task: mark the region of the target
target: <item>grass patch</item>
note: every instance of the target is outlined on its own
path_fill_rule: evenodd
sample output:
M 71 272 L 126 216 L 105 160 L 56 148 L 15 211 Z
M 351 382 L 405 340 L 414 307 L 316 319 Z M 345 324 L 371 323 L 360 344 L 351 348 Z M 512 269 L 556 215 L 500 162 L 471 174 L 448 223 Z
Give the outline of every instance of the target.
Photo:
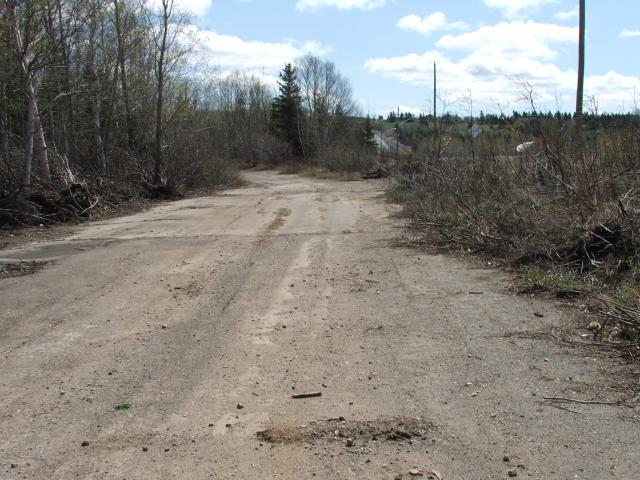
M 639 306 L 640 304 L 640 287 L 636 286 L 623 285 L 618 288 L 612 297 L 614 301 L 618 303 Z
M 123 403 L 115 405 L 114 409 L 117 411 L 126 411 L 130 409 L 131 408 L 130 404 L 126 403 Z
M 580 284 L 569 273 L 549 272 L 533 267 L 522 267 L 519 272 L 519 277 L 520 281 L 525 288 L 531 289 L 556 291 L 565 290 L 576 290 L 580 288 Z
M 405 183 L 401 182 L 397 182 L 390 186 L 385 192 L 385 196 L 387 200 L 394 203 L 405 204 L 405 205 L 414 201 L 416 198 L 415 192 Z

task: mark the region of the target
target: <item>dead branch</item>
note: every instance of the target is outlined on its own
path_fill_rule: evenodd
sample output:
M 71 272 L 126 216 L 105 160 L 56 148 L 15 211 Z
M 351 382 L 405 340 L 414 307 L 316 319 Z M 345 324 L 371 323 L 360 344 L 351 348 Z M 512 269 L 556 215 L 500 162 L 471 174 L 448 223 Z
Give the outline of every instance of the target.
M 601 401 L 591 400 L 583 400 L 572 398 L 567 397 L 551 396 L 544 396 L 543 399 L 545 400 L 563 402 L 575 403 L 579 404 L 608 405 L 618 405 L 618 402 Z

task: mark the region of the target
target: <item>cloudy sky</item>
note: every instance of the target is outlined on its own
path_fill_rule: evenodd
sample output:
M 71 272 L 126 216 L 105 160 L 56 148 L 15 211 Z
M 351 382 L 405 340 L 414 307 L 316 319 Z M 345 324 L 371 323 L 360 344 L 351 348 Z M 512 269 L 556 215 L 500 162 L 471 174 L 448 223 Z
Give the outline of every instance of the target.
M 577 59 L 577 0 L 176 0 L 192 12 L 199 39 L 199 50 L 209 65 L 218 65 L 223 72 L 239 69 L 254 72 L 273 78 L 285 62 L 308 52 L 330 60 L 351 80 L 356 98 L 365 113 L 383 113 L 400 106 L 405 111 L 425 111 L 429 109 L 433 62 L 438 62 L 440 94 L 452 110 L 464 112 L 467 108 L 464 97 L 472 97 L 475 112 L 527 108 L 521 100 L 523 82 L 529 82 L 540 108 L 573 110 Z M 634 94 L 640 100 L 640 0 L 587 0 L 587 38 L 586 95 L 591 96 L 600 111 L 627 111 L 634 108 Z

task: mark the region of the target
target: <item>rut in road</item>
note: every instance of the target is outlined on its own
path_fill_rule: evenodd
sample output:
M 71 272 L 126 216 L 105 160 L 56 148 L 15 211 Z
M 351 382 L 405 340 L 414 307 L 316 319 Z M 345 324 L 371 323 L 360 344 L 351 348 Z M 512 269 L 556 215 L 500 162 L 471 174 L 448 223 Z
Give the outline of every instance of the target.
M 394 247 L 403 227 L 383 198 L 384 181 L 340 182 L 253 172 L 245 174 L 251 185 L 215 196 L 167 203 L 144 213 L 80 226 L 70 237 L 0 252 L 0 262 L 47 262 L 40 270 L 28 275 L 0 278 L 0 432 L 0 468 L 3 478 L 91 478 L 136 479 L 265 478 L 382 479 L 435 470 L 445 478 L 506 478 L 509 473 L 532 478 L 637 478 L 640 466 L 627 447 L 640 440 L 633 414 L 620 406 L 576 405 L 578 415 L 541 402 L 544 394 L 580 395 L 585 398 L 616 395 L 601 389 L 603 359 L 575 349 L 514 333 L 538 332 L 567 322 L 566 313 L 550 304 L 509 294 L 507 276 L 451 257 Z M 320 390 L 321 397 L 294 400 L 293 394 Z

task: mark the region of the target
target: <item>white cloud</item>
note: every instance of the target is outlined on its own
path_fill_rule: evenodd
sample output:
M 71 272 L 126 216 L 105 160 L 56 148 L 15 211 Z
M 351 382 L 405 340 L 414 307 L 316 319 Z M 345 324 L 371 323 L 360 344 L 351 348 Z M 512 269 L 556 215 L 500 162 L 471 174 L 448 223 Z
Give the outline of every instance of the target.
M 635 38 L 640 37 L 640 30 L 631 30 L 625 29 L 620 33 L 620 37 L 625 38 Z
M 448 49 L 459 49 L 485 53 L 494 56 L 512 57 L 517 58 L 524 57 L 551 60 L 557 56 L 557 52 L 551 48 L 551 44 L 562 43 L 577 43 L 578 31 L 577 27 L 567 27 L 530 21 L 525 22 L 519 21 L 503 22 L 496 25 L 482 27 L 474 31 L 457 35 L 447 34 L 436 43 L 438 47 Z
M 309 53 L 322 56 L 330 52 L 331 48 L 315 41 L 299 42 L 289 39 L 276 42 L 248 41 L 236 36 L 226 35 L 209 30 L 202 30 L 192 24 L 185 33 L 193 38 L 195 46 L 194 56 L 207 65 L 213 67 L 220 67 L 223 74 L 237 70 L 249 72 L 261 72 L 267 75 L 275 75 L 287 63 L 302 55 Z
M 465 29 L 469 28 L 467 24 L 463 22 L 448 22 L 444 13 L 440 12 L 436 12 L 423 18 L 416 15 L 409 15 L 402 18 L 398 21 L 397 26 L 404 30 L 417 32 L 425 35 L 440 30 Z
M 458 35 L 446 35 L 438 41 L 434 50 L 394 57 L 369 59 L 364 66 L 369 72 L 394 79 L 403 84 L 424 87 L 426 97 L 433 83 L 433 62 L 437 61 L 439 90 L 452 102 L 471 92 L 474 102 L 478 109 L 496 110 L 497 106 L 519 108 L 530 108 L 526 103 L 522 105 L 522 82 L 527 81 L 534 89 L 536 103 L 543 109 L 571 108 L 575 93 L 577 74 L 573 68 L 562 69 L 553 62 L 557 55 L 553 48 L 554 44 L 577 43 L 577 29 L 520 21 L 481 28 L 475 31 Z M 585 94 L 597 96 L 601 110 L 619 111 L 623 103 L 632 104 L 634 88 L 640 92 L 640 78 L 609 72 L 604 75 L 592 75 L 586 79 Z M 449 108 L 460 111 L 465 111 L 461 104 Z
M 399 109 L 401 113 L 411 113 L 416 116 L 422 113 L 423 113 L 423 109 L 413 106 L 401 105 L 400 104 Z M 396 107 L 396 112 L 398 108 L 399 107 Z M 390 112 L 386 112 L 384 113 L 388 113 Z
M 564 21 L 576 19 L 579 17 L 579 5 L 577 4 L 572 8 L 570 9 L 565 11 L 561 11 L 555 14 L 554 18 L 561 20 L 566 20 Z
M 182 11 L 197 16 L 204 16 L 208 11 L 212 4 L 212 0 L 174 0 L 175 8 L 176 11 Z M 147 6 L 153 10 L 156 11 L 161 8 L 161 0 L 146 0 Z
M 386 0 L 297 0 L 296 8 L 301 11 L 315 10 L 326 7 L 333 7 L 342 10 L 358 9 L 369 10 L 381 7 L 386 4 Z
M 519 63 L 509 59 L 472 54 L 458 61 L 438 51 L 429 51 L 422 54 L 412 54 L 401 57 L 372 59 L 366 62 L 365 66 L 370 72 L 384 75 L 409 85 L 431 87 L 433 79 L 433 61 L 437 62 L 439 90 L 452 102 L 471 92 L 474 102 L 480 108 L 495 109 L 497 105 L 507 105 L 517 103 L 522 92 L 519 83 L 524 78 L 534 86 L 541 102 L 553 101 L 553 96 L 556 91 L 569 89 L 574 83 L 575 73 L 571 71 L 563 71 L 553 64 L 532 60 L 522 59 Z
M 556 2 L 558 0 L 484 0 L 484 2 L 488 7 L 502 10 L 503 14 L 508 17 L 511 18 L 519 17 L 523 15 L 523 11 L 527 10 L 536 9 L 543 5 Z

